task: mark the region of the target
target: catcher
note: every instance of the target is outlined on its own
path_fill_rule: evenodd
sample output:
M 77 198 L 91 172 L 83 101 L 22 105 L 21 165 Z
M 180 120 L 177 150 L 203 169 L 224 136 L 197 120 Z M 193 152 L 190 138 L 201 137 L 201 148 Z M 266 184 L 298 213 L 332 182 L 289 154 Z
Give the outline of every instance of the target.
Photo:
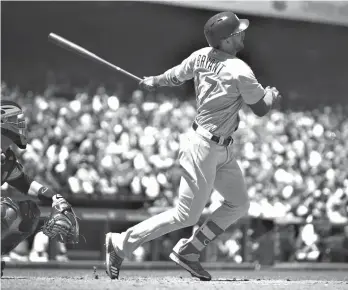
M 27 144 L 26 129 L 26 123 L 23 116 L 21 107 L 16 102 L 5 100 L 1 100 L 1 186 L 6 182 L 24 194 L 36 197 L 42 201 L 52 201 L 52 211 L 50 217 L 45 221 L 42 232 L 50 238 L 57 237 L 58 241 L 68 243 L 78 243 L 79 235 L 79 225 L 75 214 L 71 206 L 61 195 L 46 187 L 31 178 L 23 172 L 23 167 L 17 160 L 11 146 L 16 145 L 21 149 L 25 149 Z M 40 218 L 40 210 L 36 202 L 28 198 L 19 202 L 8 197 L 1 197 L 1 255 L 7 254 L 14 249 L 17 245 L 35 232 Z M 2 277 L 5 264 L 2 260 L 1 265 L 1 275 Z

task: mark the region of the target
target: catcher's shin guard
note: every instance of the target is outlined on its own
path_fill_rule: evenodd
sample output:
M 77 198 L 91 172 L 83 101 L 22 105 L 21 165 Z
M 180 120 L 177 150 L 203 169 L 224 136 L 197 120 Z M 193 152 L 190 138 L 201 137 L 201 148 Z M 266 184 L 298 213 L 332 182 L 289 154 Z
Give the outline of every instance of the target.
M 40 211 L 36 203 L 30 200 L 20 201 L 14 201 L 8 197 L 4 198 L 1 198 L 1 227 L 2 225 L 1 234 L 1 255 L 7 254 L 11 251 L 21 242 L 34 233 L 38 225 L 39 220 L 40 216 Z

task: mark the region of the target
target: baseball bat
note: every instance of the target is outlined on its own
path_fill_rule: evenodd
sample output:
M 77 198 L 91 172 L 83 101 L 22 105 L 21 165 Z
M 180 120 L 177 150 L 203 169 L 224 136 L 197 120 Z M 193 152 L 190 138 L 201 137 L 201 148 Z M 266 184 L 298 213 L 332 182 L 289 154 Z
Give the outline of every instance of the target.
M 92 60 L 105 65 L 126 75 L 140 82 L 142 79 L 135 75 L 103 59 L 95 54 L 80 46 L 54 33 L 50 33 L 48 37 L 48 40 L 57 45 L 65 49 L 73 52 Z

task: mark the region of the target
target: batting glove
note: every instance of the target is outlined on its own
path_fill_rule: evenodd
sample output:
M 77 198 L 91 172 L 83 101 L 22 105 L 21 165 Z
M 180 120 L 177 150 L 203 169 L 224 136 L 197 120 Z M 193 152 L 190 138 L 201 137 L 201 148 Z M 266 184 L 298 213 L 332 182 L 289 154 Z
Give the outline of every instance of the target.
M 155 91 L 159 86 L 157 82 L 155 77 L 151 76 L 149 77 L 144 77 L 144 78 L 139 84 L 140 87 L 149 91 Z
M 266 86 L 266 90 L 271 91 L 274 99 L 277 100 L 281 98 L 281 96 L 278 90 L 274 87 L 272 87 L 268 86 L 267 88 Z

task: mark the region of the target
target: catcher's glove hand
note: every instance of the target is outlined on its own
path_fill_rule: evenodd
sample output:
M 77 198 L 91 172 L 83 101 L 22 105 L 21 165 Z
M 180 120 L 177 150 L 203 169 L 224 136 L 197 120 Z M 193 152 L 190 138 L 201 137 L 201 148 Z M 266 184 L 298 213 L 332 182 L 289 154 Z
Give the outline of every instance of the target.
M 59 242 L 70 243 L 74 244 L 79 242 L 79 226 L 76 215 L 73 210 L 71 206 L 61 195 L 58 194 L 53 197 L 52 210 L 50 217 L 45 221 L 42 231 L 46 235 L 50 238 L 53 238 L 57 237 Z

